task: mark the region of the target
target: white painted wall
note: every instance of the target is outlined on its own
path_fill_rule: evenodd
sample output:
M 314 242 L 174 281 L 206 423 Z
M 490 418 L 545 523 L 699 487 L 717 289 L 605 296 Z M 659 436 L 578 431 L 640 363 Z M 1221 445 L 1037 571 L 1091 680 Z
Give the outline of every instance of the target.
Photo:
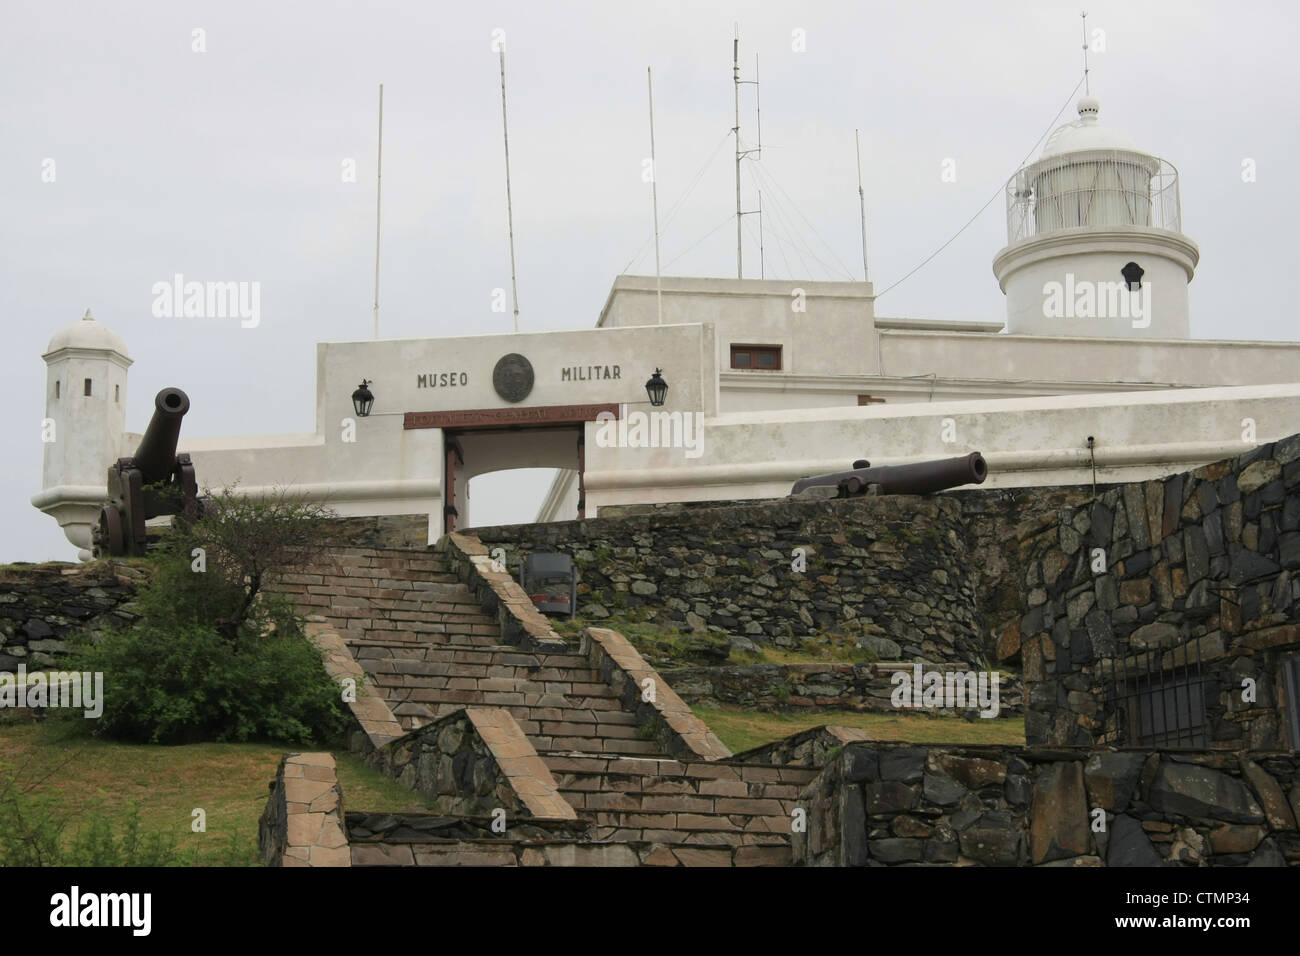
M 1186 339 L 1189 335 L 1188 286 L 1200 255 L 1195 244 L 1181 234 L 1159 229 L 1110 227 L 1104 229 L 1082 228 L 1065 229 L 1015 244 L 1002 250 L 994 260 L 994 272 L 1007 298 L 1007 328 L 1009 332 L 1053 336 L 1094 336 L 1136 339 Z M 1149 286 L 1150 324 L 1134 324 L 1135 319 L 1108 317 L 1052 317 L 1044 314 L 1045 284 L 1122 283 L 1122 270 L 1131 260 L 1144 269 L 1142 283 Z
M 238 480 L 241 489 L 254 494 L 289 484 L 346 515 L 428 513 L 430 517 L 429 541 L 436 541 L 443 531 L 444 436 L 441 429 L 404 429 L 404 412 L 513 407 L 494 391 L 491 372 L 500 357 L 513 352 L 527 356 L 535 371 L 535 385 L 520 407 L 625 402 L 632 408 L 648 406 L 644 383 L 658 365 L 671 385 L 667 408 L 717 408 L 712 368 L 713 338 L 709 327 L 697 325 L 489 335 L 439 339 L 322 343 L 317 346 L 318 433 L 311 435 L 197 439 L 182 438 L 179 448 L 192 454 L 201 485 L 218 489 Z M 577 427 L 562 433 L 477 431 L 462 440 L 465 465 L 456 469 L 456 497 L 461 528 L 471 520 L 468 481 L 477 475 L 515 467 L 575 467 Z M 374 406 L 369 417 L 355 420 L 351 394 L 363 377 L 373 380 Z M 563 368 L 618 365 L 619 379 L 563 380 Z M 419 376 L 439 375 L 437 387 L 420 386 Z M 354 420 L 349 442 L 347 420 Z
M 201 439 L 182 436 L 180 449 L 192 453 L 201 486 L 215 489 L 235 484 L 250 494 L 285 485 L 327 502 L 344 515 L 428 513 L 430 542 L 442 534 L 444 435 L 440 429 L 403 429 L 404 412 L 511 408 L 492 388 L 492 371 L 499 357 L 515 351 L 528 357 L 535 371 L 535 387 L 519 407 L 626 402 L 627 411 L 650 412 L 644 382 L 658 366 L 671 386 L 664 412 L 703 414 L 703 456 L 691 460 L 679 449 L 600 448 L 594 422 L 586 428 L 588 515 L 605 504 L 781 496 L 800 476 L 843 468 L 860 456 L 884 465 L 982 451 L 990 461 L 990 485 L 1033 485 L 1091 480 L 1085 437 L 1097 436 L 1098 480 L 1111 481 L 1170 473 L 1242 451 L 1241 419 L 1255 418 L 1260 442 L 1300 430 L 1300 344 L 996 334 L 997 325 L 874 319 L 870 286 L 862 283 L 804 283 L 806 312 L 791 311 L 791 283 L 665 278 L 663 326 L 656 319 L 653 278 L 619 277 L 594 330 L 318 344 L 317 421 L 314 433 Z M 32 501 L 59 519 L 71 541 L 83 547 L 103 493 L 104 470 L 111 460 L 134 449 L 138 437 L 124 432 L 121 411 L 95 402 L 78 407 L 65 447 L 46 448 L 45 489 Z M 543 521 L 577 516 L 574 433 L 484 432 L 464 436 L 465 465 L 457 470 L 461 528 L 473 524 L 466 488 L 476 475 L 523 467 L 561 468 L 540 510 Z M 90 365 L 125 397 L 125 350 L 119 359 L 69 354 L 58 358 L 65 396 L 79 402 L 77 383 Z M 729 343 L 782 345 L 785 368 L 779 372 L 730 370 Z M 363 377 L 373 381 L 374 414 L 355 421 L 350 395 Z M 563 368 L 619 367 L 619 378 L 563 376 Z M 957 442 L 942 442 L 940 425 L 950 416 L 957 427 Z M 859 393 L 886 397 L 887 405 L 857 406 Z
M 89 557 L 92 530 L 106 494 L 106 470 L 120 455 L 132 453 L 121 449 L 120 438 L 124 432 L 127 372 L 132 360 L 121 352 L 101 348 L 63 347 L 44 354 L 47 370 L 45 416 L 53 430 L 53 439 L 43 446 L 43 489 L 32 498 L 32 504 L 54 517 L 84 560 Z M 85 396 L 85 380 L 91 381 L 91 395 Z
M 617 504 L 784 496 L 799 477 L 847 469 L 855 458 L 865 457 L 875 465 L 896 464 L 982 452 L 989 463 L 988 487 L 1085 483 L 1093 479 L 1086 437 L 1096 437 L 1097 480 L 1102 482 L 1140 480 L 1181 471 L 1246 451 L 1255 444 L 1243 440 L 1242 419 L 1254 419 L 1259 443 L 1300 432 L 1300 384 L 910 405 L 724 414 L 705 420 L 704 455 L 692 460 L 676 449 L 592 448 L 590 435 L 586 481 L 589 507 Z M 957 441 L 943 441 L 945 419 L 951 419 Z

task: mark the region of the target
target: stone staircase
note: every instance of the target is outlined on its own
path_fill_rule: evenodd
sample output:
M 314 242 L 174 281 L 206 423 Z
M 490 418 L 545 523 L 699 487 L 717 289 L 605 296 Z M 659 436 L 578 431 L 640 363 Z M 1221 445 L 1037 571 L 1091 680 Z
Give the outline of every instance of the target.
M 387 837 L 382 851 L 354 843 L 353 865 L 404 863 L 435 865 L 458 863 L 501 864 L 505 859 L 658 865 L 781 865 L 789 863 L 791 815 L 798 792 L 817 772 L 815 768 L 750 764 L 730 759 L 696 759 L 667 751 L 660 721 L 648 721 L 626 706 L 627 697 L 605 677 L 597 658 L 555 638 L 530 647 L 503 643 L 501 621 L 485 610 L 442 552 L 358 549 L 337 550 L 298 573 L 285 576 L 279 587 L 336 634 L 405 733 L 469 708 L 492 708 L 508 712 L 550 774 L 559 794 L 585 826 L 583 834 L 564 833 L 543 842 L 548 849 L 532 856 L 502 847 L 503 840 L 425 837 L 419 828 L 446 833 L 446 826 L 430 822 L 402 829 L 406 838 Z M 423 849 L 399 851 L 394 846 L 413 839 Z M 727 754 L 715 737 L 716 754 Z M 358 824 L 363 840 L 373 836 Z

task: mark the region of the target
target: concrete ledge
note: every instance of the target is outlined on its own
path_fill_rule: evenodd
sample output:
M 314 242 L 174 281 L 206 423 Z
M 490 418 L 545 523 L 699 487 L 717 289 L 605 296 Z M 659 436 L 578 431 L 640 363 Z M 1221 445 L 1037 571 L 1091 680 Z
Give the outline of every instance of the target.
M 271 793 L 259 824 L 259 852 L 263 863 L 268 866 L 348 867 L 352 865 L 344 821 L 344 811 L 334 758 L 329 753 L 288 753 L 282 760 L 275 779 L 270 785 Z
M 642 723 L 659 722 L 658 739 L 665 749 L 676 757 L 715 760 L 731 756 L 731 752 L 690 709 L 655 670 L 649 666 L 623 635 L 610 629 L 587 627 L 583 632 L 580 651 L 620 697 L 625 710 L 635 713 Z

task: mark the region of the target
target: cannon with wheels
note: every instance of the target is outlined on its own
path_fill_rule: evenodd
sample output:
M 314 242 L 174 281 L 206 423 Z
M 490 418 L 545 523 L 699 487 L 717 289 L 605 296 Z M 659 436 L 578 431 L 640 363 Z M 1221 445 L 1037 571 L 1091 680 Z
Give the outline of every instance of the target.
M 867 459 L 855 461 L 849 471 L 807 477 L 797 480 L 790 495 L 814 497 L 849 497 L 870 494 L 902 494 L 923 495 L 968 484 L 981 484 L 987 476 L 987 463 L 978 451 L 969 455 L 905 465 L 872 467 Z
M 157 516 L 182 514 L 195 519 L 200 511 L 195 471 L 189 455 L 176 453 L 182 419 L 191 406 L 188 397 L 181 389 L 168 387 L 156 393 L 154 414 L 133 456 L 119 459 L 108 469 L 107 480 L 108 499 L 101 509 L 98 525 L 93 531 L 95 557 L 134 555 L 143 556 L 147 549 L 146 520 Z

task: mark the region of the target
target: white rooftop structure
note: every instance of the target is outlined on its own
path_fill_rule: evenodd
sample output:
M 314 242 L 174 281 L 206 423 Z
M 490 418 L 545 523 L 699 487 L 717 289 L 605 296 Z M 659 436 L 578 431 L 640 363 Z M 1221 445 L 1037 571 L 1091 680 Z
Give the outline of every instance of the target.
M 1100 100 L 1088 95 L 1077 101 L 1079 119 L 1057 128 L 1049 137 L 1038 161 L 1014 174 L 1007 185 L 1008 245 L 994 259 L 994 271 L 1007 298 L 1007 331 L 1049 335 L 1161 338 L 1188 338 L 1188 287 L 1200 257 L 1196 244 L 1182 234 L 1178 176 L 1172 164 L 1137 148 L 1127 135 L 1100 123 Z
M 1088 95 L 1078 102 L 1079 118 L 1054 131 L 1039 158 L 1007 183 L 1008 243 L 994 258 L 994 272 L 1007 297 L 1007 320 L 974 323 L 879 317 L 871 283 L 618 276 L 591 330 L 317 343 L 316 422 L 303 434 L 194 439 L 182 432 L 180 450 L 191 453 L 201 487 L 237 487 L 252 495 L 283 485 L 325 500 L 343 515 L 426 515 L 431 543 L 445 531 L 474 526 L 471 481 L 491 471 L 544 467 L 558 470 L 537 518 L 544 521 L 593 516 L 604 505 L 780 496 L 801 476 L 846 468 L 858 457 L 885 465 L 983 452 L 991 487 L 1139 480 L 1185 470 L 1300 431 L 1300 343 L 1191 340 L 1187 288 L 1199 260 L 1198 246 L 1183 234 L 1176 170 L 1099 121 L 1100 103 Z M 54 335 L 48 350 L 47 421 L 59 437 L 45 446 L 44 487 L 31 501 L 56 520 L 86 558 L 109 464 L 136 447 L 123 419 L 128 357 L 124 341 L 88 316 Z M 373 412 L 354 413 L 351 392 L 364 379 L 373 382 Z M 647 381 L 659 369 L 669 388 L 662 407 L 649 403 Z M 195 404 L 221 396 L 191 395 Z

